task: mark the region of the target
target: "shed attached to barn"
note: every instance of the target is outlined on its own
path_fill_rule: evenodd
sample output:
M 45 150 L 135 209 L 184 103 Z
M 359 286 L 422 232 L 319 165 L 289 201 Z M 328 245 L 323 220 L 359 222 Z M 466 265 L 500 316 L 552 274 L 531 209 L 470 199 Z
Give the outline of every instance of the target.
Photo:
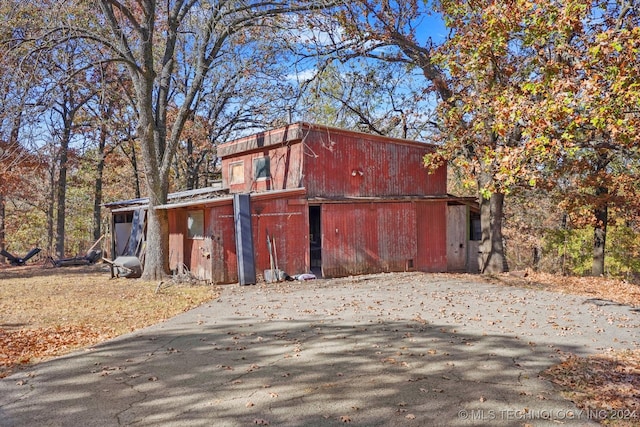
M 200 279 L 215 283 L 254 282 L 262 273 L 275 267 L 291 275 L 308 272 L 325 277 L 333 277 L 380 272 L 416 270 L 430 272 L 473 269 L 474 254 L 469 252 L 472 224 L 470 209 L 475 204 L 468 199 L 453 197 L 447 194 L 445 165 L 430 174 L 423 164 L 423 156 L 435 149 L 431 144 L 384 137 L 305 123 L 297 123 L 240 139 L 217 147 L 222 163 L 222 181 L 218 187 L 172 194 L 167 204 L 156 208 L 167 210 L 169 218 L 170 268 L 178 269 L 184 266 Z M 133 219 L 132 213 L 144 211 L 144 200 L 109 203 L 114 218 Z M 447 225 L 450 208 L 457 213 L 450 218 L 460 225 Z M 124 244 L 112 241 L 115 257 Z M 455 265 L 447 260 L 456 256 Z M 447 244 L 454 237 L 455 244 Z

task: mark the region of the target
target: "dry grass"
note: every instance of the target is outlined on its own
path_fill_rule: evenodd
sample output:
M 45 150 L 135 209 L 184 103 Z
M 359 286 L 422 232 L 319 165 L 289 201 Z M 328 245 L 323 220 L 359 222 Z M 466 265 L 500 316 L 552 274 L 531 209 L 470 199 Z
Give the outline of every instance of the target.
M 21 365 L 37 362 L 47 358 L 64 354 L 164 320 L 215 298 L 215 288 L 207 286 L 176 285 L 165 287 L 156 293 L 157 284 L 138 280 L 121 278 L 111 279 L 108 271 L 101 265 L 44 269 L 39 266 L 30 265 L 22 267 L 0 268 L 0 377 L 6 376 Z

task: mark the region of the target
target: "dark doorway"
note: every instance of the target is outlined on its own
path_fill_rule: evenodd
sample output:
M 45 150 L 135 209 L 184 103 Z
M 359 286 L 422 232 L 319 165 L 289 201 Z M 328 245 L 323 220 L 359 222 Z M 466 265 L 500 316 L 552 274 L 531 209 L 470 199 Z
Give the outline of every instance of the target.
M 321 276 L 322 260 L 322 255 L 321 250 L 322 246 L 321 239 L 321 206 L 309 206 L 309 230 L 310 252 L 310 266 L 312 273 L 319 277 Z

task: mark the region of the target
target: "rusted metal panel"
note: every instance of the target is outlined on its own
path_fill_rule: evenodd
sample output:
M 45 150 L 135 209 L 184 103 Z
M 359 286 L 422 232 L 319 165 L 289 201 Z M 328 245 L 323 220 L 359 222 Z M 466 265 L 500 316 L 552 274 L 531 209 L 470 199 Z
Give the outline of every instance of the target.
M 444 195 L 446 194 L 446 167 L 441 167 L 433 174 L 429 174 L 423 163 L 423 156 L 433 149 L 431 145 L 391 140 L 383 140 L 358 134 L 328 134 L 320 132 L 312 132 L 305 138 L 305 152 L 313 153 L 304 157 L 304 175 L 303 186 L 307 188 L 310 197 L 362 197 Z
M 417 255 L 416 226 L 416 211 L 412 202 L 397 203 L 323 204 L 321 213 L 322 223 L 322 271 L 324 276 L 331 277 L 392 271 L 404 271 L 411 268 Z
M 295 198 L 277 198 L 262 200 L 256 200 L 252 202 L 252 216 L 254 236 L 255 258 L 256 268 L 259 273 L 270 268 L 270 256 L 267 243 L 267 236 L 271 239 L 274 253 L 272 255 L 277 258 L 277 267 L 290 275 L 307 272 L 309 271 L 309 247 L 308 206 L 305 198 L 299 197 Z
M 417 240 L 418 254 L 415 265 L 416 270 L 431 272 L 441 272 L 446 271 L 447 266 L 446 241 L 446 222 L 447 206 L 446 201 L 435 201 L 433 202 L 416 202 L 417 226 Z
M 213 283 L 234 283 L 238 281 L 237 268 L 237 261 L 235 241 L 232 200 L 228 200 L 225 204 L 218 204 L 207 209 L 208 212 L 206 225 L 207 233 L 211 240 L 211 257 L 210 261 L 211 275 L 211 279 Z
M 222 173 L 223 183 L 234 193 L 258 192 L 299 188 L 302 182 L 302 146 L 299 142 L 286 145 L 273 147 L 257 152 L 242 153 L 222 160 Z M 256 177 L 256 162 L 263 158 L 268 158 L 269 168 L 269 178 Z M 241 168 L 240 174 L 234 173 L 235 168 Z

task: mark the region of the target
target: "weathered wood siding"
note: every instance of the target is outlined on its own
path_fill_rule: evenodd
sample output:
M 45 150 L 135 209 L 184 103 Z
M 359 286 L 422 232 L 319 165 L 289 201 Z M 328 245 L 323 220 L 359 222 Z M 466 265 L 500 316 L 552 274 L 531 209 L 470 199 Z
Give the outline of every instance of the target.
M 455 272 L 467 271 L 468 265 L 467 257 L 468 253 L 469 229 L 468 207 L 465 205 L 452 205 L 447 207 L 447 271 Z

